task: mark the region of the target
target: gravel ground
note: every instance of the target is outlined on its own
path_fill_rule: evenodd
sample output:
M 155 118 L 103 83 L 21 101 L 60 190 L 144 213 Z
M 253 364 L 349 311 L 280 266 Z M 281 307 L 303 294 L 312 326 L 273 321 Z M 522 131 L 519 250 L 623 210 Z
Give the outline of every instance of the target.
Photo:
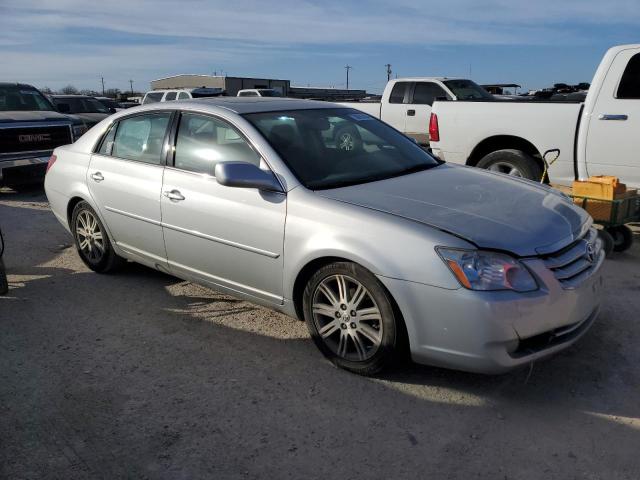
M 298 479 L 302 478 L 557 479 L 639 479 L 640 468 L 640 242 L 628 253 L 615 255 L 605 266 L 606 298 L 600 319 L 583 339 L 567 351 L 530 369 L 492 378 L 414 365 L 373 379 L 359 377 L 333 368 L 312 345 L 303 322 L 133 264 L 114 275 L 99 275 L 86 270 L 71 246 L 71 239 L 53 217 L 41 190 L 17 192 L 0 191 L 0 221 L 7 241 L 6 260 L 11 290 L 0 302 L 0 478 L 151 478 Z

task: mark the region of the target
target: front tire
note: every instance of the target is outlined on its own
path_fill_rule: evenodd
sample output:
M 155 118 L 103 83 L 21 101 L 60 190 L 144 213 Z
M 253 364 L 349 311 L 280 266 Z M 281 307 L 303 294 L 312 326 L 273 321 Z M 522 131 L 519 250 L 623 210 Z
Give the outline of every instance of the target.
M 74 238 L 74 242 L 79 255 L 83 262 L 92 270 L 99 273 L 105 273 L 113 271 L 117 269 L 125 263 L 125 260 L 117 255 L 114 251 L 105 228 L 93 208 L 86 201 L 81 201 L 74 208 L 72 215 L 71 228 Z
M 373 375 L 388 367 L 401 357 L 401 353 L 404 347 L 402 321 L 394 310 L 392 300 L 384 287 L 372 273 L 359 265 L 349 262 L 335 262 L 323 267 L 314 274 L 308 282 L 303 295 L 303 306 L 305 320 L 313 341 L 323 354 L 336 366 L 361 375 Z
M 477 167 L 504 174 L 516 177 L 524 178 L 535 181 L 540 182 L 542 176 L 542 172 L 538 164 L 534 158 L 520 150 L 507 149 L 492 152 L 485 156 L 478 162 Z

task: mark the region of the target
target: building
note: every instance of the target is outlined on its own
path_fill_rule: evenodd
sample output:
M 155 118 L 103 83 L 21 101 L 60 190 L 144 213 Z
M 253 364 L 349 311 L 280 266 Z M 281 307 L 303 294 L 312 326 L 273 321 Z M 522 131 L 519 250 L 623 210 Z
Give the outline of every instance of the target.
M 290 87 L 290 80 L 255 78 L 203 75 L 182 74 L 151 81 L 151 90 L 166 89 L 191 88 L 222 88 L 228 96 L 236 96 L 238 91 L 244 89 L 271 88 L 280 91 L 283 96 L 288 96 Z
M 283 96 L 296 98 L 326 100 L 351 100 L 364 98 L 368 95 L 365 90 L 306 87 L 291 87 L 290 80 L 221 76 L 186 74 L 181 74 L 151 81 L 151 90 L 166 89 L 195 88 L 220 88 L 224 90 L 227 96 L 236 96 L 239 90 L 267 88 L 278 90 Z

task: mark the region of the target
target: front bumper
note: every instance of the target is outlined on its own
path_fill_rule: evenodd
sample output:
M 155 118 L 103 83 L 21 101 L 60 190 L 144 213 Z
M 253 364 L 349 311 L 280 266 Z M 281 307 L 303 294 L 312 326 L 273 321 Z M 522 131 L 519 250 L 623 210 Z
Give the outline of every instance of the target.
M 526 260 L 527 267 L 533 271 L 541 285 L 540 291 L 521 293 L 509 291 L 481 292 L 462 289 L 450 290 L 401 280 L 379 277 L 395 299 L 403 315 L 408 332 L 411 354 L 414 362 L 473 372 L 492 374 L 502 373 L 554 354 L 568 347 L 581 337 L 593 323 L 599 311 L 603 281 L 599 271 L 604 259 L 604 252 L 600 252 L 591 275 L 576 288 L 564 289 L 541 259 Z
M 35 155 L 29 154 L 22 156 L 18 155 L 14 155 L 4 158 L 0 156 L 0 184 L 13 184 L 26 183 L 34 181 L 40 181 L 44 178 L 46 171 L 46 166 L 53 151 L 47 152 L 39 152 Z

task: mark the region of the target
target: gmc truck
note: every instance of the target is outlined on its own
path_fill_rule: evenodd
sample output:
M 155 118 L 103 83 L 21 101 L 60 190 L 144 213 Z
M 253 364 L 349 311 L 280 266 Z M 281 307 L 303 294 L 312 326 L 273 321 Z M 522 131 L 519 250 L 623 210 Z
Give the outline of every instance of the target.
M 544 167 L 542 157 L 547 150 L 560 148 L 560 156 L 548 171 L 548 180 L 552 183 L 569 185 L 574 179 L 585 179 L 593 175 L 612 175 L 618 177 L 629 186 L 640 189 L 640 44 L 615 46 L 606 52 L 596 72 L 584 103 L 549 101 L 503 101 L 481 100 L 452 102 L 439 100 L 434 103 L 430 123 L 430 146 L 434 154 L 444 161 L 474 166 L 533 180 L 541 180 Z
M 54 148 L 71 143 L 86 131 L 86 125 L 79 119 L 59 113 L 45 96 L 35 88 L 29 85 L 16 83 L 0 83 L 0 186 L 11 186 L 43 179 L 48 161 Z
M 434 77 L 419 77 L 417 78 L 403 78 L 391 80 L 387 83 L 380 102 L 341 102 L 340 105 L 360 110 L 382 120 L 423 145 L 429 145 L 428 130 L 431 109 L 435 99 L 460 100 L 494 100 L 493 96 L 471 80 L 456 78 Z

